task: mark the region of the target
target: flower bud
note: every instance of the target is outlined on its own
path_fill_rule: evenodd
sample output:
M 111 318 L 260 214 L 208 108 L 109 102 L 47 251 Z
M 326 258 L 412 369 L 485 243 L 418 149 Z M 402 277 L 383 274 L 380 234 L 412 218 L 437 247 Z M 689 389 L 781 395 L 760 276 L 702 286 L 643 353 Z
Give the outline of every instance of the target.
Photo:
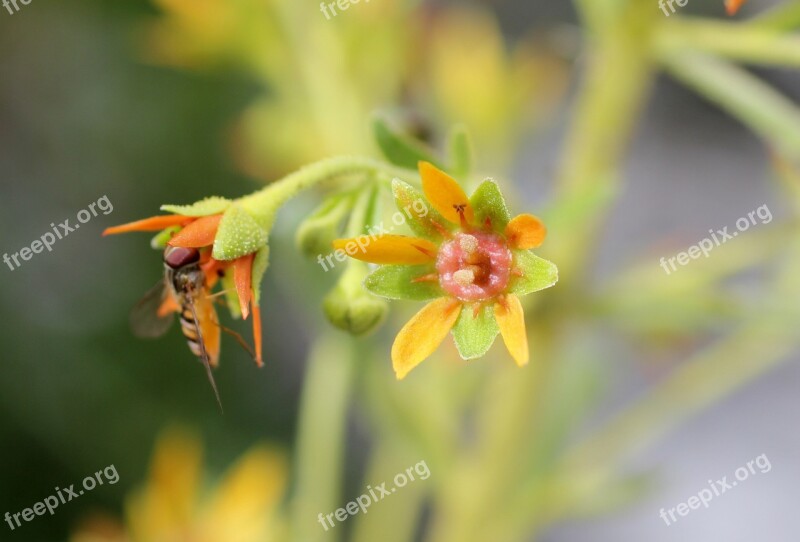
M 365 334 L 377 328 L 383 321 L 388 311 L 388 305 L 386 301 L 372 295 L 363 288 L 362 283 L 367 274 L 367 266 L 361 262 L 352 261 L 336 286 L 325 297 L 323 303 L 323 309 L 329 321 L 335 326 L 354 335 L 360 335 Z
M 313 257 L 330 253 L 332 241 L 339 236 L 339 228 L 343 219 L 350 211 L 352 207 L 352 198 L 348 196 L 338 196 L 329 198 L 306 219 L 300 225 L 296 233 L 295 241 L 298 247 L 306 256 Z

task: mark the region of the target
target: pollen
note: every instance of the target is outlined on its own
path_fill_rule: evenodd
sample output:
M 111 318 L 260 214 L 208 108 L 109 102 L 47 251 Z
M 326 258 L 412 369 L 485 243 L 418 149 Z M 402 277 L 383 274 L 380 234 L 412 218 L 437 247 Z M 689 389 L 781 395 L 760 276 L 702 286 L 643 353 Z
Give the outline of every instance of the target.
M 513 261 L 513 256 L 504 238 L 493 233 L 475 232 L 470 234 L 459 233 L 450 241 L 444 243 L 438 253 L 436 267 L 439 277 L 439 283 L 448 294 L 463 301 L 469 302 L 490 300 L 504 293 L 510 278 Z
M 477 238 L 472 235 L 465 234 L 458 237 L 459 245 L 463 252 L 469 255 L 473 254 L 477 250 L 479 243 Z
M 471 269 L 461 269 L 453 273 L 453 280 L 457 283 L 462 286 L 467 286 L 472 285 L 475 281 L 475 272 Z

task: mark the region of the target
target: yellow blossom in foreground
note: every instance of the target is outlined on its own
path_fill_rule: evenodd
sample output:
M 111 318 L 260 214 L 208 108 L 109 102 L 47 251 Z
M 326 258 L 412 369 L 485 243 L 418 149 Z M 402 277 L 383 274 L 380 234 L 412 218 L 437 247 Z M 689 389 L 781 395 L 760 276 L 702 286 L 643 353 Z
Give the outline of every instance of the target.
M 168 432 L 157 444 L 150 470 L 150 476 L 144 487 L 133 493 L 126 502 L 124 524 L 105 517 L 95 517 L 87 520 L 72 538 L 71 542 L 275 542 L 285 540 L 277 508 L 286 486 L 286 464 L 281 456 L 263 445 L 252 448 L 231 467 L 217 483 L 206 487 L 202 467 L 202 450 L 196 439 L 179 432 Z

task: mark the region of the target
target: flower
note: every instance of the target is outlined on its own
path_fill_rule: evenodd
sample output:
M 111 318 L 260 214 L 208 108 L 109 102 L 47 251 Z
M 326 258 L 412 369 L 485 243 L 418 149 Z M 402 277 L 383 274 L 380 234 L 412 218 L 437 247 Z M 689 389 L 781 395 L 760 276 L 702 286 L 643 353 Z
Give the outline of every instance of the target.
M 450 330 L 462 359 L 472 359 L 484 356 L 500 332 L 512 357 L 519 366 L 526 365 L 529 356 L 524 317 L 519 296 L 550 287 L 557 282 L 558 272 L 554 264 L 535 255 L 529 250 L 541 245 L 546 235 L 546 227 L 534 215 L 522 214 L 512 219 L 496 183 L 491 178 L 483 182 L 469 199 L 455 180 L 428 162 L 421 161 L 419 167 L 425 197 L 408 184 L 396 179 L 392 186 L 396 204 L 409 226 L 419 237 L 385 234 L 371 238 L 366 236 L 333 241 L 334 247 L 346 251 L 352 258 L 382 265 L 365 279 L 364 286 L 374 294 L 393 299 L 432 300 L 401 329 L 392 347 L 392 363 L 398 379 L 402 379 L 416 366 L 433 353 Z
M 87 519 L 71 538 L 71 542 L 181 542 L 190 540 L 196 542 L 272 542 L 285 539 L 277 508 L 286 487 L 287 469 L 283 456 L 264 445 L 254 447 L 238 460 L 206 496 L 200 495 L 204 488 L 201 447 L 196 439 L 182 432 L 172 430 L 161 437 L 157 443 L 150 469 L 150 477 L 146 484 L 126 500 L 124 525 L 112 518 L 97 516 Z
M 732 15 L 736 14 L 741 7 L 748 0 L 725 0 L 725 5 L 728 15 Z
M 259 303 L 261 278 L 267 267 L 268 261 L 267 230 L 242 204 L 218 197 L 210 197 L 188 206 L 165 205 L 160 208 L 175 214 L 156 216 L 109 228 L 103 232 L 103 236 L 136 231 L 160 231 L 151 244 L 156 248 L 164 248 L 165 244 L 173 247 L 196 248 L 201 250 L 201 265 L 206 277 L 206 285 L 210 290 L 222 276 L 229 308 L 234 316 L 248 317 L 252 308 L 256 363 L 263 366 L 262 354 L 261 317 Z M 159 310 L 160 316 L 181 310 L 176 300 L 169 296 Z M 212 365 L 217 364 L 219 341 L 214 341 L 209 355 Z

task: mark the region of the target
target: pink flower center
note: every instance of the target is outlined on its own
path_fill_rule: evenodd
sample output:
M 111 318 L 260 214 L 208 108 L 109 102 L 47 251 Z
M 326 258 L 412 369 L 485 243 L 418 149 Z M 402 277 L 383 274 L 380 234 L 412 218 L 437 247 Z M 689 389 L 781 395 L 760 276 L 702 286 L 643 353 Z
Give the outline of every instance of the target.
M 447 293 L 463 301 L 480 301 L 493 298 L 502 293 L 508 284 L 512 262 L 512 254 L 502 236 L 491 233 L 476 232 L 474 233 L 458 233 L 452 240 L 445 243 L 440 248 L 436 263 L 440 284 Z

